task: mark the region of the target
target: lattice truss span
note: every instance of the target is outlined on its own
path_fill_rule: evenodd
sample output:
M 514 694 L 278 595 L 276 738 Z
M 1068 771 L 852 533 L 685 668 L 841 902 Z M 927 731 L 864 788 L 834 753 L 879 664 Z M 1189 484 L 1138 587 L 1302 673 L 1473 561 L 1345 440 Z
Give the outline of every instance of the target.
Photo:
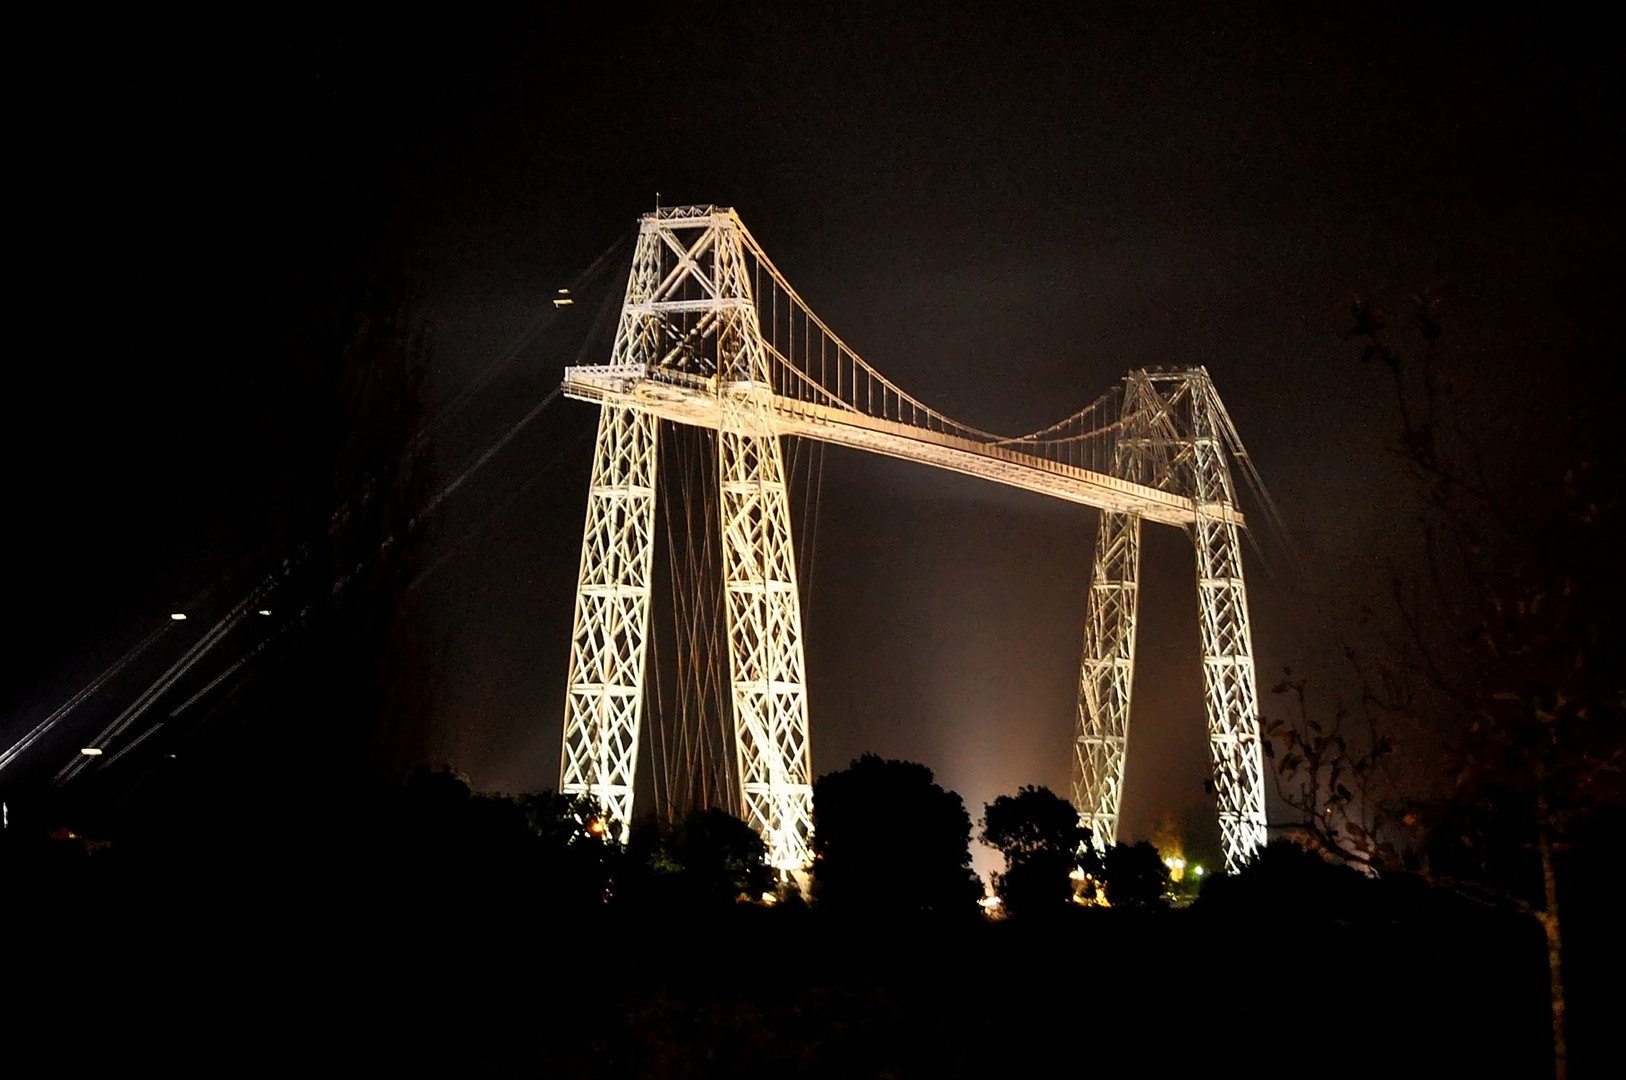
M 624 832 L 631 815 L 645 689 L 659 419 L 716 430 L 720 543 L 739 812 L 764 836 L 772 865 L 791 874 L 810 862 L 811 780 L 801 610 L 780 437 L 792 435 L 899 457 L 1097 507 L 1102 511 L 1086 614 L 1075 739 L 1073 801 L 1102 846 L 1116 840 L 1130 722 L 1142 520 L 1186 529 L 1195 544 L 1208 732 L 1227 864 L 1235 868 L 1264 842 L 1263 780 L 1251 635 L 1238 535 L 1247 525 L 1238 507 L 1231 466 L 1238 466 L 1273 527 L 1281 523 L 1204 368 L 1143 369 L 1064 421 L 1024 436 L 1003 436 L 960 423 L 918 401 L 874 370 L 810 311 L 731 209 L 706 206 L 665 208 L 643 216 L 610 364 L 566 369 L 565 393 L 601 406 L 576 603 L 561 771 L 562 790 L 593 795 Z

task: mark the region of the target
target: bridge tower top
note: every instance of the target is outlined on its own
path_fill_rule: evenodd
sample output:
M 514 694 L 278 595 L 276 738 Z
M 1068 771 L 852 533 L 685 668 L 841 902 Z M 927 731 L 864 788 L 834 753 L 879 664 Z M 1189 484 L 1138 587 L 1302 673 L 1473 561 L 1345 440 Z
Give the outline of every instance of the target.
M 770 375 L 752 280 L 761 273 L 749 258 L 744 226 L 733 209 L 707 205 L 662 208 L 642 216 L 625 300 L 612 354 L 612 364 L 640 369 L 644 378 L 670 374 L 716 380 L 717 385 L 769 385 Z

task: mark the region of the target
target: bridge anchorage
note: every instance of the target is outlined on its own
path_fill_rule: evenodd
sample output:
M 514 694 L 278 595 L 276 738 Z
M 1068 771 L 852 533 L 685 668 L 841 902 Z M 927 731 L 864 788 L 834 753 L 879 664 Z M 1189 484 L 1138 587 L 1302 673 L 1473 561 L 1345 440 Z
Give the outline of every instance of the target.
M 764 837 L 772 867 L 796 875 L 811 863 L 811 772 L 802 621 L 780 436 L 793 435 L 924 463 L 1096 507 L 1101 513 L 1086 612 L 1073 767 L 1072 801 L 1101 846 L 1116 842 L 1130 717 L 1142 520 L 1178 526 L 1192 536 L 1196 560 L 1208 736 L 1226 867 L 1234 870 L 1265 842 L 1264 790 L 1254 663 L 1239 534 L 1245 527 L 1230 466 L 1235 462 L 1274 524 L 1280 521 L 1204 368 L 1138 369 L 1089 406 L 1048 428 L 1015 438 L 982 431 L 934 411 L 876 372 L 809 310 L 731 208 L 667 207 L 642 217 L 610 364 L 567 368 L 565 394 L 601 405 L 575 606 L 561 761 L 561 791 L 591 794 L 625 833 L 631 814 L 644 699 L 651 595 L 659 421 L 698 426 L 717 432 L 720 523 L 736 774 L 741 815 Z

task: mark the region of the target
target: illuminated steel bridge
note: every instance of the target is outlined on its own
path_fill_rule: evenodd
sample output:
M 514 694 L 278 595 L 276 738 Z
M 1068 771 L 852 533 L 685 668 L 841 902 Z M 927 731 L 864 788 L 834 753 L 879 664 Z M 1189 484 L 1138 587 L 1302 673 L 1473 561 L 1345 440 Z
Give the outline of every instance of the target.
M 792 435 L 910 460 L 1096 507 L 1101 513 L 1086 611 L 1074 754 L 1073 802 L 1101 846 L 1116 841 L 1129 729 L 1142 520 L 1185 528 L 1195 546 L 1207 725 L 1224 853 L 1232 870 L 1265 841 L 1264 793 L 1255 673 L 1239 534 L 1244 528 L 1231 466 L 1255 489 L 1268 519 L 1276 515 L 1204 368 L 1137 369 L 1101 398 L 1049 428 L 1015 437 L 986 432 L 953 420 L 916 400 L 870 367 L 808 309 L 730 208 L 667 207 L 643 216 L 609 364 L 567 368 L 564 393 L 601 405 L 575 605 L 561 764 L 561 789 L 594 796 L 624 831 L 631 818 L 649 648 L 660 421 L 715 430 L 718 524 L 738 799 L 744 817 L 763 835 L 773 867 L 795 873 L 811 862 L 811 769 L 802 621 L 781 437 Z

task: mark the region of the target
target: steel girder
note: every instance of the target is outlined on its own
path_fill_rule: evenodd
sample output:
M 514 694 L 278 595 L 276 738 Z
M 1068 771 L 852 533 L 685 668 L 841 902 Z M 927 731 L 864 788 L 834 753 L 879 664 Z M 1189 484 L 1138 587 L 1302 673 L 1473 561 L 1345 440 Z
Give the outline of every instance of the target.
M 716 300 L 721 304 L 716 314 L 717 372 L 721 412 L 718 434 L 723 564 L 737 762 L 743 818 L 763 835 L 769 864 L 786 873 L 799 873 L 812 862 L 812 785 L 802 621 L 786 486 L 779 438 L 773 423 L 773 393 L 757 309 L 753 301 L 740 232 L 732 216 L 714 227 L 713 258 Z
M 764 838 L 771 866 L 797 874 L 811 862 L 811 775 L 801 614 L 783 463 L 773 416 L 768 364 L 738 219 L 731 211 L 708 207 L 667 208 L 643 217 L 610 368 L 629 383 L 654 377 L 702 378 L 715 394 L 721 418 L 718 426 L 723 564 L 741 814 Z M 630 820 L 644 682 L 653 534 L 656 413 L 633 402 L 604 400 L 588 510 L 567 703 L 561 787 L 566 792 L 591 792 L 625 828 Z
M 1251 630 L 1238 528 L 1229 513 L 1237 501 L 1216 422 L 1212 387 L 1204 371 L 1194 402 L 1192 444 L 1193 498 L 1199 512 L 1190 532 L 1195 546 L 1207 725 L 1222 846 L 1228 872 L 1234 872 L 1266 843 L 1263 762 Z
M 812 797 L 802 625 L 786 489 L 779 441 L 770 428 L 764 406 L 742 393 L 725 404 L 727 422 L 718 435 L 722 508 L 723 556 L 737 761 L 744 818 L 764 836 L 770 865 L 787 872 L 799 871 L 811 863 Z
M 1217 396 L 1205 368 L 1133 371 L 1127 379 L 1118 464 L 1121 477 L 1192 498 L 1196 519 L 1188 528 L 1195 547 L 1207 728 L 1222 844 L 1227 870 L 1235 871 L 1267 841 L 1256 681 L 1234 488 L 1221 440 Z M 1075 747 L 1073 803 L 1102 848 L 1116 841 L 1129 724 L 1134 655 L 1140 521 L 1136 515 L 1102 512 L 1088 601 Z
M 636 407 L 606 402 L 601 406 L 587 506 L 573 625 L 562 743 L 560 791 L 593 796 L 625 842 L 630 827 L 644 701 L 658 450 L 657 417 Z M 662 244 L 649 230 L 642 230 L 636 246 L 612 356 L 629 370 L 646 371 L 661 346 L 659 323 L 644 309 L 659 288 Z
M 594 796 L 625 842 L 631 817 L 643 702 L 654 532 L 655 484 L 657 457 L 656 419 L 646 412 L 608 404 L 601 409 L 590 486 L 574 616 L 561 762 L 561 791 Z
M 593 372 L 602 409 L 577 601 L 562 770 L 563 790 L 593 793 L 623 828 L 630 815 L 642 703 L 653 534 L 656 420 L 666 392 L 708 390 L 715 422 L 679 410 L 672 418 L 718 429 L 726 607 L 742 814 L 765 837 L 772 866 L 797 873 L 810 862 L 811 780 L 801 618 L 779 433 L 779 417 L 740 225 L 732 210 L 679 206 L 644 216 L 611 365 Z M 1249 618 L 1238 534 L 1241 523 L 1220 429 L 1221 406 L 1204 368 L 1132 371 L 1127 380 L 1115 480 L 1190 499 L 1189 532 L 1195 544 L 1208 733 L 1226 864 L 1234 870 L 1265 840 L 1263 773 Z M 1104 509 L 1097 539 L 1080 680 L 1073 799 L 1101 845 L 1116 841 L 1131 704 L 1142 513 Z
M 1141 518 L 1137 515 L 1102 511 L 1099 521 L 1085 624 L 1085 640 L 1077 708 L 1078 732 L 1075 741 L 1073 801 L 1083 823 L 1091 829 L 1096 847 L 1102 850 L 1116 842 L 1129 725 L 1133 676 L 1140 553 Z

